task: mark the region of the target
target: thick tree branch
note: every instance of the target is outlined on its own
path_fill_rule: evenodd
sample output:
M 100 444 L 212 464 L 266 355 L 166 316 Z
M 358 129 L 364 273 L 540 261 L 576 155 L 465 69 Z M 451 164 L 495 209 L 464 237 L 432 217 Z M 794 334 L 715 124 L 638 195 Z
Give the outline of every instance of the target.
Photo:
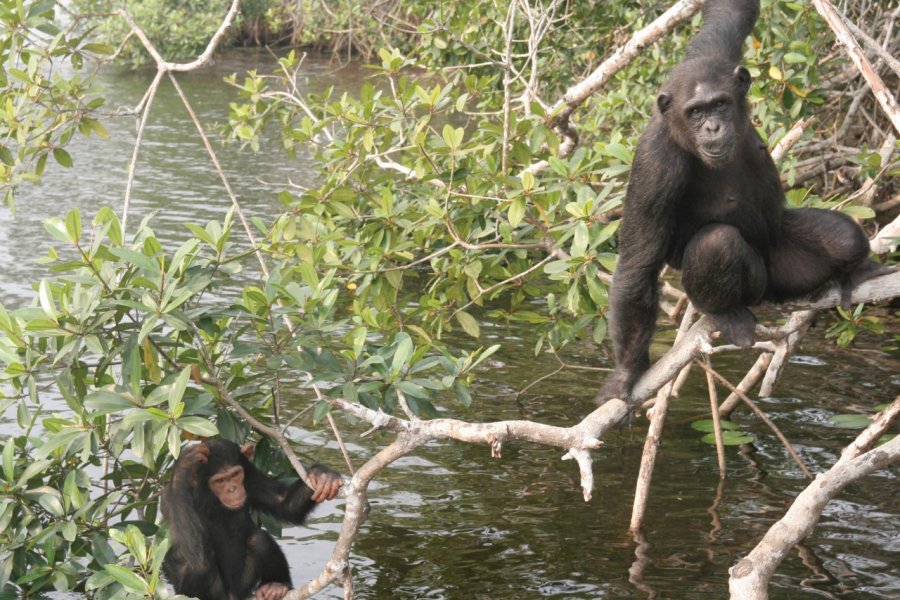
M 818 476 L 796 499 L 783 518 L 773 525 L 760 542 L 749 554 L 730 569 L 729 587 L 732 600 L 763 600 L 768 598 L 768 584 L 777 567 L 795 545 L 811 534 L 826 504 L 832 499 L 847 485 L 900 459 L 900 437 L 896 437 L 880 447 L 861 453 L 872 445 L 900 415 L 900 395 L 857 439 L 830 470 Z
M 347 508 L 340 537 L 331 558 L 322 573 L 301 590 L 291 591 L 290 600 L 308 597 L 341 577 L 348 564 L 351 547 L 365 516 L 367 484 L 383 469 L 399 458 L 432 440 L 449 439 L 488 446 L 492 457 L 499 458 L 505 442 L 524 441 L 566 449 L 563 459 L 575 459 L 579 466 L 583 497 L 590 501 L 594 482 L 591 453 L 602 446 L 601 436 L 621 423 L 633 409 L 620 399 L 610 400 L 570 427 L 562 427 L 521 420 L 475 423 L 446 418 L 429 420 L 399 418 L 338 398 L 324 398 L 335 408 L 372 424 L 374 428 L 387 430 L 399 434 L 394 443 L 384 449 L 357 472 L 346 487 Z M 682 337 L 641 379 L 635 388 L 635 401 L 639 402 L 653 395 L 703 352 L 712 350 L 714 328 L 710 319 L 704 317 L 687 330 Z M 900 271 L 863 283 L 852 294 L 853 302 L 873 302 L 900 295 Z M 825 308 L 837 305 L 841 298 L 836 287 L 817 298 L 793 303 L 798 308 Z M 788 330 L 759 327 L 758 334 L 787 336 Z

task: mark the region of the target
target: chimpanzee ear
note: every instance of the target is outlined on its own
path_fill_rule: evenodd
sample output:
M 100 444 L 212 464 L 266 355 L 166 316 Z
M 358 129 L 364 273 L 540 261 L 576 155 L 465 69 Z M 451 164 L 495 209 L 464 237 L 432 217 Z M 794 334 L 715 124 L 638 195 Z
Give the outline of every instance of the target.
M 255 450 L 255 444 L 246 444 L 240 447 L 241 453 L 250 461 L 252 462 L 254 456 Z
M 661 113 L 665 113 L 671 105 L 673 98 L 672 93 L 664 92 L 660 93 L 657 99 L 657 105 Z
M 746 94 L 750 87 L 751 77 L 749 71 L 742 66 L 738 66 L 734 69 L 733 74 L 738 88 L 742 94 Z

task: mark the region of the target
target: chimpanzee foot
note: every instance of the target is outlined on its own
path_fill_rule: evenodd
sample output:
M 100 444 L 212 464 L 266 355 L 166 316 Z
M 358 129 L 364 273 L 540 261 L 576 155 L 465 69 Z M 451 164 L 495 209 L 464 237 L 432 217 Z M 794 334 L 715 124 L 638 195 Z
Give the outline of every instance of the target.
M 851 300 L 853 290 L 860 284 L 868 280 L 892 273 L 898 270 L 894 267 L 889 267 L 867 259 L 865 262 L 849 274 L 840 282 L 841 286 L 841 307 L 845 310 L 850 310 L 852 304 Z
M 752 312 L 745 307 L 739 307 L 723 313 L 718 313 L 711 315 L 716 324 L 721 334 L 721 339 L 726 343 L 732 344 L 742 348 L 748 348 L 752 346 L 754 342 L 754 335 L 756 323 L 756 319 Z

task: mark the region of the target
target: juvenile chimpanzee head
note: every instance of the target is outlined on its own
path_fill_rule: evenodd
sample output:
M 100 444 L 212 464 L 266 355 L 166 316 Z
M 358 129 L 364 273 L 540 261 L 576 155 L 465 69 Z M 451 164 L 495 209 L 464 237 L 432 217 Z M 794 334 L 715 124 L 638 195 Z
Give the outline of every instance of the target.
M 208 461 L 200 468 L 198 486 L 201 492 L 208 492 L 212 494 L 217 502 L 226 509 L 235 510 L 243 508 L 247 498 L 246 490 L 244 486 L 245 468 L 247 457 L 242 451 L 241 447 L 230 441 L 219 439 L 214 439 L 203 442 L 209 449 Z M 214 500 L 207 498 L 210 503 Z
M 688 60 L 673 71 L 657 99 L 657 106 L 664 119 L 669 133 L 678 145 L 695 156 L 710 168 L 716 169 L 728 164 L 732 158 L 738 141 L 743 139 L 750 124 L 746 104 L 746 94 L 749 88 L 750 76 L 745 68 L 711 58 Z

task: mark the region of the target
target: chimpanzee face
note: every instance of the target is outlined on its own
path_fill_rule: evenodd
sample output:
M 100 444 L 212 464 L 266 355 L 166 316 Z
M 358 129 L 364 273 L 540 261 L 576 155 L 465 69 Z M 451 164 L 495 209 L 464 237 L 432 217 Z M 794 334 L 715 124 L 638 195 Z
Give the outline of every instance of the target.
M 244 468 L 238 465 L 224 467 L 209 478 L 208 483 L 209 488 L 222 504 L 222 505 L 231 510 L 236 510 L 242 508 L 246 501 L 246 491 L 244 485 Z
M 674 79 L 658 97 L 657 105 L 666 122 L 670 134 L 676 142 L 699 159 L 710 168 L 717 169 L 729 163 L 735 154 L 737 143 L 746 133 L 745 96 L 749 87 L 750 77 L 746 69 L 738 67 L 732 71 L 718 72 L 713 68 L 707 75 L 702 69 L 682 69 Z

